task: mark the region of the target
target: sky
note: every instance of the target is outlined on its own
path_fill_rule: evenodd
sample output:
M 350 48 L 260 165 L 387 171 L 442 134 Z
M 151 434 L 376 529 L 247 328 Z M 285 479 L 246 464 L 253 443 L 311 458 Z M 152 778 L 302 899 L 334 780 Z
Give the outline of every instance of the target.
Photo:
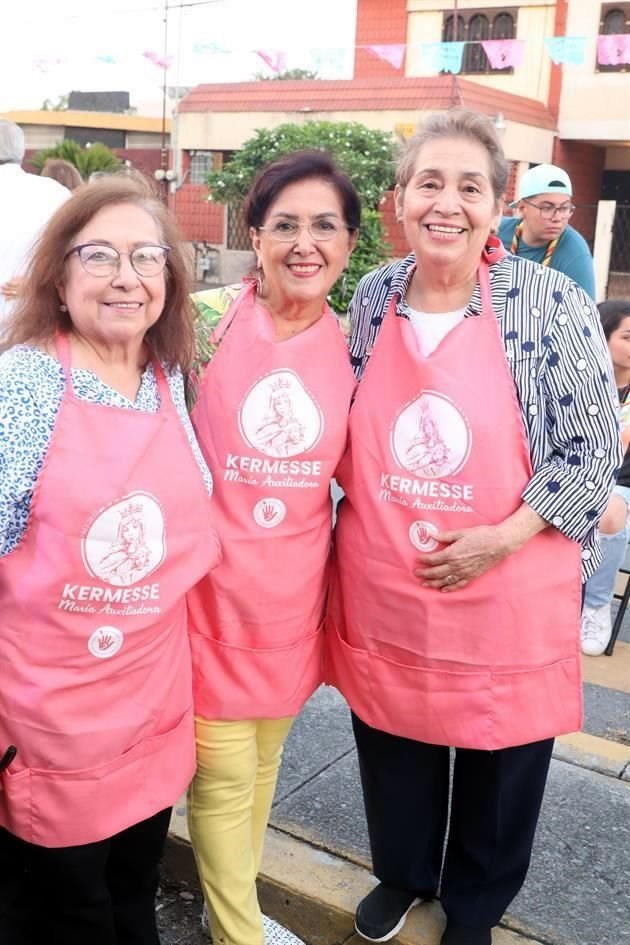
M 140 113 L 157 113 L 161 107 L 162 68 L 150 59 L 164 56 L 164 0 L 1 0 L 3 12 L 0 34 L 0 111 L 41 107 L 45 99 L 54 100 L 72 90 L 129 90 Z M 293 0 L 168 0 L 167 55 L 173 59 L 167 74 L 167 86 L 192 86 L 201 82 L 246 81 L 259 71 L 273 74 L 254 50 L 286 52 L 285 67 L 315 68 L 316 63 L 323 78 L 351 78 L 356 0 L 317 0 L 314 4 Z

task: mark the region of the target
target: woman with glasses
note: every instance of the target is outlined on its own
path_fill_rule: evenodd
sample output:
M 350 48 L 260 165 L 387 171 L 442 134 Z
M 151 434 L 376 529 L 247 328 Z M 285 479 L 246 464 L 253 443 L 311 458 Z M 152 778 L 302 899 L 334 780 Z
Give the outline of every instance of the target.
M 581 582 L 597 565 L 596 522 L 606 504 L 620 452 L 610 364 L 596 308 L 586 294 L 561 274 L 508 254 L 493 233 L 501 211 L 509 169 L 489 118 L 464 108 L 428 116 L 399 159 L 395 200 L 411 255 L 363 277 L 350 305 L 352 359 L 359 384 L 349 417 L 349 444 L 336 476 L 346 494 L 337 522 L 326 638 L 328 679 L 342 691 L 352 709 L 374 869 L 379 882 L 357 907 L 356 928 L 367 941 L 384 942 L 398 934 L 410 909 L 439 892 L 447 921 L 440 945 L 491 945 L 492 931 L 525 880 L 555 735 L 576 730 L 581 724 L 579 621 Z M 449 806 L 450 748 L 456 749 Z
M 198 359 L 190 379 L 191 418 L 215 484 L 214 509 L 224 551 L 223 562 L 188 595 L 196 719 L 198 767 L 189 794 L 189 826 L 205 897 L 213 941 L 234 945 L 287 945 L 298 941 L 291 933 L 261 915 L 256 894 L 256 880 L 283 747 L 295 714 L 322 681 L 322 630 L 331 529 L 330 482 L 346 443 L 347 418 L 354 381 L 344 336 L 325 299 L 348 263 L 357 238 L 361 206 L 352 185 L 324 151 L 293 153 L 266 166 L 258 175 L 244 205 L 256 260 L 255 274 L 241 286 L 198 294 Z
M 576 209 L 572 202 L 572 186 L 570 178 L 564 170 L 553 165 L 542 164 L 532 168 L 523 174 L 518 183 L 517 198 L 509 207 L 516 209 L 517 215 L 513 217 L 504 217 L 499 226 L 498 234 L 506 249 L 513 254 L 562 272 L 583 288 L 591 298 L 595 299 L 595 281 L 592 255 L 585 240 L 568 222 Z
M 172 217 L 144 185 L 126 178 L 109 178 L 79 188 L 50 221 L 36 249 L 18 309 L 6 328 L 0 368 L 0 610 L 2 614 L 0 716 L 0 940 L 15 945 L 44 941 L 57 945 L 159 945 L 154 908 L 158 865 L 173 803 L 187 787 L 195 767 L 190 652 L 186 629 L 186 592 L 220 560 L 219 546 L 210 515 L 211 477 L 199 451 L 185 407 L 182 372 L 192 355 L 193 331 L 186 262 Z

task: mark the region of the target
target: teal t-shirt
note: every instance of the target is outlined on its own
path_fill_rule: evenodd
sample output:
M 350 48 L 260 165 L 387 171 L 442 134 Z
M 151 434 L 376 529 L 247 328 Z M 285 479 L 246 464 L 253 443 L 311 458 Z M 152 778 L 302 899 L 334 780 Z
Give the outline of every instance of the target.
M 582 287 L 587 294 L 595 301 L 595 280 L 592 256 L 587 243 L 584 239 L 574 228 L 569 225 L 562 235 L 555 249 L 551 259 L 550 267 L 562 272 Z M 499 226 L 498 236 L 509 253 L 516 226 L 521 221 L 516 217 L 504 217 Z M 535 262 L 542 263 L 545 254 L 546 246 L 531 247 L 520 238 L 517 255 Z

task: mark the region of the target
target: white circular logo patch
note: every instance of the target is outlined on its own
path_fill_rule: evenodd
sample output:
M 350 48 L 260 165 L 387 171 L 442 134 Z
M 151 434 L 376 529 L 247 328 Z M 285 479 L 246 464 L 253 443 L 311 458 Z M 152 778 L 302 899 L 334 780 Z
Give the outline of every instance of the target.
M 420 552 L 429 552 L 438 547 L 438 543 L 433 536 L 438 532 L 438 528 L 432 523 L 426 521 L 418 520 L 412 523 L 409 528 L 409 538 L 413 546 Z
M 91 575 L 113 586 L 130 586 L 145 578 L 163 563 L 166 551 L 164 515 L 158 501 L 149 493 L 135 492 L 122 497 L 98 513 L 87 529 L 82 539 L 82 555 L 86 568 Z
M 124 639 L 124 635 L 119 629 L 109 626 L 104 626 L 94 631 L 90 637 L 88 643 L 88 648 L 92 655 L 100 659 L 107 659 L 112 657 L 121 649 Z
M 466 463 L 471 447 L 471 432 L 467 421 L 459 409 L 449 398 L 432 391 L 425 391 L 419 397 L 403 408 L 394 423 L 390 439 L 393 456 L 399 465 L 420 478 L 439 478 L 455 474 Z
M 323 431 L 323 416 L 320 409 L 296 373 L 288 370 L 276 370 L 257 380 L 246 396 L 239 411 L 239 427 L 244 440 L 251 447 L 268 456 L 275 457 L 290 457 L 309 451 L 318 443 Z
M 266 528 L 272 528 L 280 524 L 286 516 L 286 506 L 280 499 L 274 498 L 264 498 L 255 505 L 253 512 L 254 519 L 259 526 Z

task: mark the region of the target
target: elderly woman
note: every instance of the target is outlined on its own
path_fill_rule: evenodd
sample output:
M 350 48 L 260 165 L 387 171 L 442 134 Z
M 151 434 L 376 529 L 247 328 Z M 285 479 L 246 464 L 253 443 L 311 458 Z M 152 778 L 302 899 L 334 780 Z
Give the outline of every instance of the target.
M 257 261 L 256 278 L 226 291 L 203 293 L 196 298 L 200 311 L 198 339 L 200 361 L 191 379 L 192 422 L 215 482 L 214 510 L 224 549 L 223 563 L 188 595 L 193 664 L 198 766 L 189 797 L 189 822 L 214 942 L 230 945 L 296 944 L 296 937 L 260 914 L 255 884 L 283 746 L 295 715 L 322 680 L 322 633 L 331 529 L 330 482 L 346 444 L 348 410 L 355 385 L 345 339 L 325 299 L 347 264 L 357 238 L 361 206 L 353 187 L 325 152 L 297 152 L 274 162 L 260 172 L 246 200 L 245 213 Z
M 79 189 L 55 215 L 41 237 L 25 284 L 23 300 L 7 330 L 0 366 L 0 587 L 2 684 L 0 688 L 0 875 L 5 886 L 24 869 L 36 928 L 17 933 L 27 916 L 14 905 L 0 919 L 3 941 L 67 945 L 158 945 L 154 908 L 158 865 L 172 805 L 189 783 L 195 765 L 190 652 L 186 629 L 185 592 L 220 559 L 210 513 L 211 478 L 197 447 L 185 406 L 181 367 L 188 365 L 193 339 L 186 264 L 173 221 L 159 201 L 130 179 L 110 179 Z M 1 889 L 5 906 L 11 892 Z
M 458 109 L 430 117 L 409 143 L 397 170 L 396 207 L 413 252 L 407 258 L 363 278 L 351 304 L 353 363 L 360 382 L 349 420 L 349 447 L 337 474 L 347 496 L 340 511 L 329 619 L 328 676 L 352 707 L 375 875 L 381 882 L 358 906 L 355 926 L 367 941 L 386 941 L 396 934 L 413 904 L 436 896 L 448 818 L 449 746 L 455 748 L 452 806 L 440 895 L 447 922 L 441 945 L 484 945 L 525 878 L 555 735 L 579 729 L 582 719 L 579 652 L 580 562 L 586 577 L 598 563 L 595 524 L 605 506 L 619 459 L 619 439 L 609 361 L 595 306 L 582 290 L 560 273 L 506 254 L 492 233 L 499 221 L 508 168 L 490 121 L 474 112 Z

